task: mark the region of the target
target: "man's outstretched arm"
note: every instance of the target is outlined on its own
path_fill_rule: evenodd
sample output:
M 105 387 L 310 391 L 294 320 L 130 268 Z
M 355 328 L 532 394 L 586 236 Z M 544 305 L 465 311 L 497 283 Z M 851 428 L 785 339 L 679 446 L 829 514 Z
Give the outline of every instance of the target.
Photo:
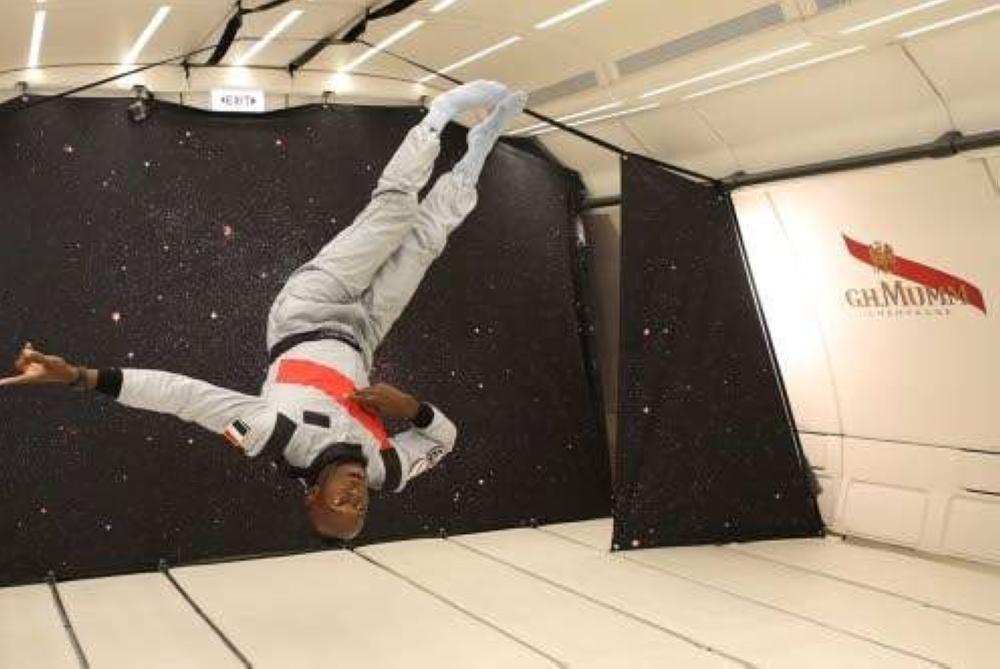
M 185 376 L 162 371 L 134 369 L 92 369 L 72 364 L 60 357 L 48 355 L 33 349 L 30 343 L 26 344 L 15 364 L 19 376 L 0 379 L 0 386 L 29 385 L 61 383 L 77 388 L 96 390 L 116 399 L 125 406 L 174 415 L 183 420 L 195 423 L 211 431 L 224 435 L 251 456 L 258 454 L 280 423 L 289 422 L 258 397 L 246 395 Z

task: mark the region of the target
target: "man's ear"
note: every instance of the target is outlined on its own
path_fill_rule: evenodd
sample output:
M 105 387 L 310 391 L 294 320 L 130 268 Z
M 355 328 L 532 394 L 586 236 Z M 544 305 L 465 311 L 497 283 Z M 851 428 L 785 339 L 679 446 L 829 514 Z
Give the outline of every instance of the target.
M 319 493 L 319 488 L 316 484 L 307 489 L 305 496 L 305 502 L 307 507 L 314 503 Z

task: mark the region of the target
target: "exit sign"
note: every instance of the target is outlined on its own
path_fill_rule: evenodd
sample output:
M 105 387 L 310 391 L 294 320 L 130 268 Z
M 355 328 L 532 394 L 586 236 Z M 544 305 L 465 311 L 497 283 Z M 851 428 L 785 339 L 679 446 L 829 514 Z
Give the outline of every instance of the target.
M 212 89 L 212 111 L 225 112 L 259 113 L 266 111 L 266 101 L 264 91 L 247 89 Z

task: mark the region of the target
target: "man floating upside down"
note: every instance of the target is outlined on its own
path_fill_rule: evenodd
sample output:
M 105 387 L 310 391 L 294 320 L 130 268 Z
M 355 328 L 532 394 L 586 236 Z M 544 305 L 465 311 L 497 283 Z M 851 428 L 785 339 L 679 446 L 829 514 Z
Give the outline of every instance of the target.
M 307 514 L 316 532 L 326 538 L 351 539 L 361 533 L 368 506 L 368 488 L 401 491 L 407 482 L 436 465 L 454 446 L 457 428 L 439 409 L 387 384 L 368 385 L 374 352 L 409 302 L 431 263 L 443 252 L 447 238 L 473 210 L 477 201 L 476 184 L 490 151 L 511 120 L 522 111 L 527 97 L 495 82 L 479 81 L 453 89 L 435 99 L 423 121 L 411 130 L 382 173 L 369 205 L 315 257 L 292 274 L 272 305 L 266 326 L 270 365 L 260 396 L 250 396 L 170 372 L 135 369 L 88 369 L 25 346 L 14 364 L 20 375 L 0 380 L 0 385 L 65 383 L 79 389 L 95 389 L 131 407 L 171 414 L 222 435 L 251 457 L 265 457 L 287 465 L 289 474 L 305 481 Z M 477 107 L 491 110 L 487 118 L 468 132 L 468 151 L 451 172 L 440 177 L 422 202 L 417 195 L 429 179 L 440 148 L 440 134 L 454 116 Z M 381 418 L 408 419 L 413 428 L 389 438 Z

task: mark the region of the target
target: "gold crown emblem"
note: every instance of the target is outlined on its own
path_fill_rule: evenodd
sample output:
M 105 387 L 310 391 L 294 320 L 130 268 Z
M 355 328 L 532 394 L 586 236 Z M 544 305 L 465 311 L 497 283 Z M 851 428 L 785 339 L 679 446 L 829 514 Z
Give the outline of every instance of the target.
M 874 242 L 869 248 L 869 255 L 871 263 L 879 271 L 887 273 L 893 272 L 895 268 L 896 260 L 892 246 L 882 242 Z

